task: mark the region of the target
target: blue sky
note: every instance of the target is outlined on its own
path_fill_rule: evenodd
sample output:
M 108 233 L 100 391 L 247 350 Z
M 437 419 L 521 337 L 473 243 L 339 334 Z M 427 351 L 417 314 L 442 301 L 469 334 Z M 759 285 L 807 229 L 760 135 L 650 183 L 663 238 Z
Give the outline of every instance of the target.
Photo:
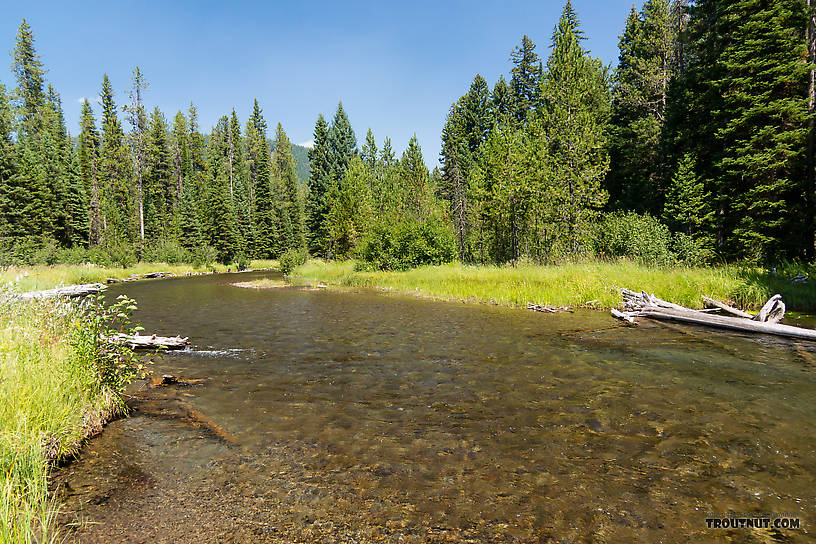
M 271 130 L 280 121 L 294 143 L 310 141 L 318 112 L 330 118 L 341 99 L 361 143 L 369 126 L 379 143 L 388 135 L 398 151 L 403 150 L 412 134 L 416 133 L 429 166 L 437 163 L 441 130 L 450 104 L 466 91 L 475 73 L 480 73 L 491 83 L 510 70 L 509 52 L 527 33 L 538 46 L 539 55 L 546 58 L 552 30 L 564 5 L 561 0 L 516 1 L 316 2 L 230 2 L 190 1 L 26 2 L 0 0 L 0 50 L 11 52 L 19 23 L 24 16 L 33 29 L 48 78 L 62 97 L 70 133 L 77 133 L 81 97 L 97 98 L 103 73 L 108 72 L 121 105 L 126 99 L 132 68 L 139 64 L 150 85 L 146 99 L 150 107 L 159 106 L 170 120 L 178 109 L 186 109 L 191 99 L 197 106 L 204 131 L 234 107 L 244 123 L 257 96 Z M 585 46 L 607 63 L 617 60 L 617 40 L 633 0 L 574 0 L 586 35 Z M 12 88 L 9 52 L 0 80 Z

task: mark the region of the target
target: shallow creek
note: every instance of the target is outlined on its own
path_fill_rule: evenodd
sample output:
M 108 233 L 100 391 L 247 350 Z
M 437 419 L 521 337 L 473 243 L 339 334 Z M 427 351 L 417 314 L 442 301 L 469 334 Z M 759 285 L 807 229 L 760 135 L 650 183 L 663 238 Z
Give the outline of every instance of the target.
M 111 287 L 108 298 L 123 292 L 139 300 L 138 319 L 150 333 L 190 335 L 192 349 L 157 358 L 153 372 L 203 380 L 196 384 L 149 389 L 134 383 L 133 416 L 115 421 L 53 478 L 64 506 L 61 520 L 71 537 L 83 543 L 348 542 L 806 542 L 816 534 L 816 346 L 771 338 L 751 338 L 704 329 L 643 323 L 637 328 L 621 327 L 604 312 L 583 311 L 553 315 L 485 305 L 440 302 L 368 292 L 291 289 L 251 290 L 229 284 L 265 276 L 251 273 L 139 282 Z M 708 529 L 705 518 L 732 513 L 787 514 L 801 519 L 801 529 Z

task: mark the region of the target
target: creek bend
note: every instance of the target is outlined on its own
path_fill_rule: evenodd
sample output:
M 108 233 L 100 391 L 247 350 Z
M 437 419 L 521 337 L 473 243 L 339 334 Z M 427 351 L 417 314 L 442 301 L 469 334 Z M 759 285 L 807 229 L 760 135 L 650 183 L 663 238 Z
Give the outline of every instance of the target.
M 229 285 L 275 274 L 247 273 L 152 281 L 113 286 L 107 297 L 125 292 L 140 303 L 136 317 L 150 333 L 191 336 L 191 350 L 158 357 L 153 372 L 204 379 L 203 384 L 150 390 L 152 405 L 114 422 L 86 445 L 78 459 L 55 473 L 65 528 L 83 543 L 148 542 L 609 542 L 802 542 L 811 540 L 816 529 L 816 355 L 813 345 L 772 338 L 750 338 L 710 330 L 643 322 L 638 328 L 619 327 L 604 311 L 549 315 L 501 307 L 432 301 L 368 292 L 309 291 L 295 288 L 253 290 Z M 802 518 L 799 531 L 707 529 L 705 517 L 732 512 L 750 514 L 782 513 Z

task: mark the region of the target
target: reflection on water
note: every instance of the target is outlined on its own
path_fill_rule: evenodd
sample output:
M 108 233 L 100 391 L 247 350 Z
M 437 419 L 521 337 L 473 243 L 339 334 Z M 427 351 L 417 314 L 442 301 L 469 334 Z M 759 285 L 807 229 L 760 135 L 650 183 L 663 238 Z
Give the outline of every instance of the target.
M 155 371 L 206 380 L 202 384 L 145 391 L 133 417 L 112 423 L 102 436 L 90 442 L 79 459 L 56 475 L 66 501 L 64 518 L 82 542 L 685 542 L 689 541 L 798 542 L 810 540 L 816 521 L 816 354 L 811 346 L 775 339 L 751 339 L 706 330 L 646 323 L 625 329 L 600 312 L 551 315 L 480 305 L 435 302 L 377 294 L 275 289 L 260 291 L 230 287 L 237 275 L 134 283 L 121 287 L 140 302 L 139 318 L 149 332 L 190 335 L 192 351 L 165 355 Z M 708 513 L 786 513 L 801 518 L 801 530 L 708 530 Z

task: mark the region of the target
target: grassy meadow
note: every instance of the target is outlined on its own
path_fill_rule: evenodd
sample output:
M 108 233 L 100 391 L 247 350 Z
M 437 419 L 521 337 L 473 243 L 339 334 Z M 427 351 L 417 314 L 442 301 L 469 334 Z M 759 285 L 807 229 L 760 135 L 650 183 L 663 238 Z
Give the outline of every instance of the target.
M 456 263 L 438 266 L 427 266 L 404 271 L 357 271 L 354 262 L 327 262 L 312 260 L 294 269 L 291 281 L 310 283 L 320 282 L 338 286 L 378 288 L 433 298 L 491 303 L 522 307 L 530 303 L 557 306 L 608 308 L 617 306 L 620 302 L 619 287 L 650 292 L 666 300 L 694 308 L 702 308 L 703 295 L 732 303 L 744 309 L 757 308 L 775 293 L 781 293 L 790 310 L 802 312 L 816 312 L 816 287 L 813 283 L 796 284 L 785 279 L 803 271 L 802 267 L 781 268 L 776 275 L 760 268 L 741 266 L 675 268 L 647 266 L 628 261 L 590 261 L 552 265 L 486 266 L 473 266 Z

